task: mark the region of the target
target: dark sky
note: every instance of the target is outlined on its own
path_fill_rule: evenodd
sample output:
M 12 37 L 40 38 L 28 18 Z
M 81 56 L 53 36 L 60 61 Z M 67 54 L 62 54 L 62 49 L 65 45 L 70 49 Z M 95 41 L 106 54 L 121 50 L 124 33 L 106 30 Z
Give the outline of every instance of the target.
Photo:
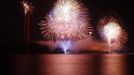
M 81 0 L 81 2 L 83 2 L 85 6 L 89 9 L 89 13 L 91 17 L 91 23 L 94 25 L 96 25 L 97 22 L 99 17 L 104 13 L 108 11 L 112 11 L 117 13 L 118 14 L 119 14 L 123 21 L 124 25 L 124 27 L 128 33 L 129 37 L 128 45 L 130 46 L 130 49 L 134 48 L 134 47 L 132 47 L 134 43 L 133 44 L 134 40 L 134 22 L 133 24 L 134 11 L 133 4 L 134 4 L 132 0 Z M 7 40 L 14 40 L 18 39 L 20 41 L 23 37 L 23 29 L 24 31 L 23 24 L 23 17 L 24 19 L 23 9 L 21 4 L 21 0 L 1 0 L 0 3 L 0 41 L 2 42 L 1 45 L 5 41 L 8 42 Z M 31 17 L 31 39 L 33 40 L 37 40 L 41 39 L 40 31 L 39 28 L 38 24 L 46 15 L 51 9 L 53 6 L 54 2 L 56 2 L 56 0 L 30 0 L 31 3 L 32 1 L 34 8 L 34 9 L 33 13 Z M 4 40 L 3 42 L 3 38 Z

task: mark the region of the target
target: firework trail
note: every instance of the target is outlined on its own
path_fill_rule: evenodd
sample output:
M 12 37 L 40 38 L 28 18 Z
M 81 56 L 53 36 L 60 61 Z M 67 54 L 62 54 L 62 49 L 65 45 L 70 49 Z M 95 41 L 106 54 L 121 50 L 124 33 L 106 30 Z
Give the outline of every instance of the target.
M 28 53 L 29 49 L 29 47 L 30 37 L 29 39 L 30 35 L 30 17 L 32 13 L 32 9 L 33 9 L 32 3 L 29 2 L 25 0 L 24 0 L 20 3 L 22 3 L 24 11 L 24 16 L 25 14 L 24 19 L 24 43 L 25 47 L 24 47 L 27 51 Z
M 88 17 L 87 14 L 87 9 L 80 3 L 76 0 L 58 0 L 55 4 L 54 8 L 53 9 L 47 16 L 46 21 L 40 21 L 42 22 L 38 25 L 41 25 L 42 35 L 43 35 L 45 39 L 54 40 L 77 40 L 85 38 L 88 38 L 89 37 L 90 27 L 91 29 L 89 22 L 88 24 L 89 19 L 86 17 Z
M 98 28 L 100 35 L 102 38 L 104 40 L 108 43 L 109 47 L 109 51 L 110 53 L 111 49 L 121 49 L 124 44 L 126 43 L 127 39 L 127 34 L 125 30 L 121 27 L 122 25 L 121 21 L 120 20 L 116 15 L 112 15 L 112 13 L 109 14 L 111 15 L 106 15 L 100 19 L 99 23 Z

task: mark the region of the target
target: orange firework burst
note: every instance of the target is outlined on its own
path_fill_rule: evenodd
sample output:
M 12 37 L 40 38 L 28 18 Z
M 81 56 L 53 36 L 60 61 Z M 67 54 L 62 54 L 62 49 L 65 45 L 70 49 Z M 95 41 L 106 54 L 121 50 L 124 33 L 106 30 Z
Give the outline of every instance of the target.
M 25 16 L 29 11 L 31 13 L 33 8 L 32 3 L 30 3 L 27 1 L 24 0 L 21 2 L 23 5 Z
M 52 40 L 57 39 L 55 40 L 59 39 L 60 41 L 60 39 L 65 40 L 65 39 L 72 40 L 76 40 L 84 38 L 88 38 L 89 36 L 89 30 L 90 32 L 89 28 L 91 27 L 87 26 L 91 24 L 88 23 L 89 19 L 88 18 L 86 9 L 79 2 L 75 0 L 58 0 L 56 4 L 55 5 L 55 6 L 48 16 L 47 15 L 46 21 L 43 21 L 40 23 L 41 27 L 42 33 L 45 39 L 47 38 L 48 39 Z
M 126 43 L 127 39 L 127 34 L 125 30 L 121 27 L 122 25 L 122 24 L 119 17 L 114 13 L 115 14 L 111 13 L 110 14 L 104 15 L 99 21 L 98 26 L 98 30 L 100 34 L 100 35 L 104 41 L 105 40 L 108 44 L 109 46 L 109 52 L 112 48 L 112 50 L 115 49 L 121 49 L 124 44 Z

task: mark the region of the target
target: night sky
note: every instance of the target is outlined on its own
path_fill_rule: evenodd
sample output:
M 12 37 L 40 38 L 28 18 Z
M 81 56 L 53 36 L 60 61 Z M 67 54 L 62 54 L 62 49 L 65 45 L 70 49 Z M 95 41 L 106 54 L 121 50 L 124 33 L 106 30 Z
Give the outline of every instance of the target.
M 22 45 L 23 39 L 24 26 L 23 25 L 24 17 L 23 8 L 20 2 L 22 1 L 20 0 L 1 0 L 0 3 L 0 44 L 1 49 L 2 49 L 11 45 L 12 46 L 14 46 L 18 48 L 21 48 L 21 46 L 19 46 L 19 44 Z M 125 28 L 128 33 L 128 38 L 129 38 L 128 42 L 126 46 L 128 47 L 129 51 L 133 51 L 134 47 L 133 45 L 134 43 L 134 29 L 133 12 L 134 14 L 133 4 L 132 0 L 81 0 L 84 4 L 89 10 L 89 14 L 91 18 L 91 25 L 92 23 L 93 27 L 96 27 L 97 22 L 100 16 L 104 13 L 110 11 L 112 11 L 118 14 L 122 19 L 124 26 L 124 30 Z M 48 12 L 49 13 L 53 6 L 56 1 L 57 0 L 28 0 L 32 3 L 33 3 L 34 8 L 33 12 L 31 16 L 31 24 L 30 37 L 31 41 L 35 41 L 43 39 L 42 38 L 40 34 L 41 31 L 40 31 L 38 23 L 42 20 L 43 20 L 43 16 L 44 18 Z

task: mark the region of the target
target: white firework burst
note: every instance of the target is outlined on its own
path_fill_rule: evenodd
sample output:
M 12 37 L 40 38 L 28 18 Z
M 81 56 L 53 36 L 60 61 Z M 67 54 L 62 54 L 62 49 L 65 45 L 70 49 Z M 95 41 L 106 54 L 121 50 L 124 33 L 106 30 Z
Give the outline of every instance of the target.
M 43 36 L 45 37 L 45 39 L 55 40 L 59 39 L 66 40 L 64 39 L 72 40 L 76 40 L 84 38 L 88 38 L 89 36 L 89 32 L 91 27 L 89 23 L 88 22 L 89 20 L 87 14 L 87 9 L 81 4 L 76 0 L 58 0 L 55 5 L 53 9 L 50 13 L 50 14 L 47 15 L 46 21 L 43 21 L 40 23 Z
M 98 27 L 98 30 L 100 34 L 101 38 L 107 42 L 110 48 L 109 49 L 109 50 L 114 49 L 120 49 L 123 45 L 124 44 L 126 43 L 127 39 L 127 34 L 125 30 L 121 27 L 122 24 L 120 20 L 119 20 L 113 16 L 111 16 L 112 14 L 108 16 L 104 16 L 104 17 L 100 19 Z

